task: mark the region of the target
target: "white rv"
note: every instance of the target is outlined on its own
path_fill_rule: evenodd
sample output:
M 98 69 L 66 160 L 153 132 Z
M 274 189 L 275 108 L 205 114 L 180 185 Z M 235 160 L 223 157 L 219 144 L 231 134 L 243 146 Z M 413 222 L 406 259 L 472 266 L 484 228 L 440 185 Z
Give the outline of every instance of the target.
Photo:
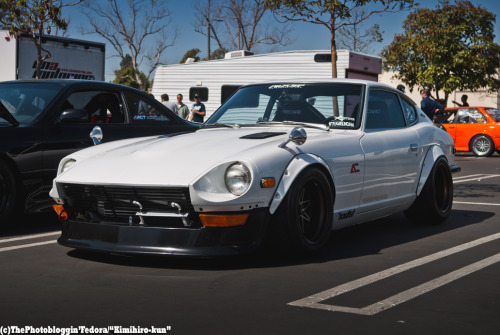
M 164 65 L 157 68 L 154 79 L 152 93 L 158 100 L 163 93 L 168 94 L 171 101 L 175 101 L 178 93 L 184 94 L 184 103 L 190 106 L 194 100 L 194 94 L 199 94 L 208 111 L 205 120 L 228 98 L 241 86 L 250 83 L 266 81 L 274 81 L 282 79 L 324 79 L 331 78 L 331 55 L 329 50 L 308 50 L 306 51 L 290 51 L 256 55 L 252 55 L 245 51 L 238 51 L 227 53 L 224 59 L 198 62 L 190 62 L 182 64 Z M 382 69 L 382 59 L 379 57 L 352 52 L 348 50 L 337 50 L 337 78 L 367 79 L 377 81 Z

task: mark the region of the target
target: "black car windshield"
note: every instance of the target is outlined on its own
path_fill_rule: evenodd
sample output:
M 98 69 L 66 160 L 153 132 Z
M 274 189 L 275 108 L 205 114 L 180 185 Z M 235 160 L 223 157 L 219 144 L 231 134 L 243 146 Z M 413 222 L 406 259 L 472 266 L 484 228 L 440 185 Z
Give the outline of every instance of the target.
M 485 108 L 485 109 L 488 113 L 494 120 L 496 122 L 500 122 L 500 111 L 498 109 L 492 108 Z
M 287 84 L 273 84 L 249 86 L 241 89 L 236 93 L 223 105 L 218 109 L 206 123 L 211 124 L 219 123 L 224 124 L 253 125 L 261 123 L 267 124 L 296 122 L 301 123 L 325 124 L 332 128 L 351 129 L 358 128 L 360 124 L 363 86 L 359 84 L 320 83 L 322 84 L 285 83 Z
M 0 100 L 10 114 L 20 123 L 31 123 L 39 116 L 49 103 L 58 93 L 62 88 L 63 86 L 53 83 L 0 83 Z M 0 125 L 9 124 L 9 122 L 3 118 L 0 118 Z

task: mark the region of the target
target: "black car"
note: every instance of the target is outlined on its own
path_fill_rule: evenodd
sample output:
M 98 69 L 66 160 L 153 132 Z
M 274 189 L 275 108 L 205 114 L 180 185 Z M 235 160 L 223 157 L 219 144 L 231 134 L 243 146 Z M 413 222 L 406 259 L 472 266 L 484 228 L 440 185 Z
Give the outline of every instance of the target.
M 183 120 L 154 98 L 141 91 L 120 85 L 94 81 L 35 80 L 23 81 L 0 82 L 0 223 L 6 223 L 13 214 L 35 213 L 49 209 L 53 201 L 48 195 L 60 160 L 71 152 L 93 145 L 89 134 L 96 125 L 100 126 L 104 135 L 103 142 L 132 137 L 189 132 L 197 130 L 199 126 Z M 95 171 L 95 173 L 110 173 L 106 171 Z

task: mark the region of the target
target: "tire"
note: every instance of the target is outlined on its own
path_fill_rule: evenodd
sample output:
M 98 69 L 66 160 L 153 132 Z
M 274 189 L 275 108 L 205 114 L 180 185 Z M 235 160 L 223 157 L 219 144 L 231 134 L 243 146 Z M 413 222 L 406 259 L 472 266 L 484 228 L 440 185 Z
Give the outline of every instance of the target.
M 423 189 L 420 194 L 410 208 L 405 211 L 406 218 L 415 223 L 434 224 L 439 224 L 444 222 L 450 215 L 453 203 L 453 183 L 450 169 L 446 160 L 444 157 L 440 157 L 434 165 Z
M 304 256 L 310 256 L 314 255 L 323 249 L 329 239 L 333 217 L 333 196 L 329 181 L 322 171 L 318 168 L 312 167 L 305 170 L 297 177 L 275 215 L 275 223 L 278 229 L 278 238 L 285 249 L 297 255 Z
M 14 214 L 19 206 L 19 191 L 18 184 L 13 174 L 7 165 L 4 161 L 0 160 L 0 222 L 0 226 L 5 225 L 11 220 Z
M 472 138 L 469 146 L 471 151 L 477 156 L 481 157 L 485 157 L 490 156 L 492 155 L 495 149 L 494 144 L 492 140 L 489 136 L 485 135 L 477 135 Z

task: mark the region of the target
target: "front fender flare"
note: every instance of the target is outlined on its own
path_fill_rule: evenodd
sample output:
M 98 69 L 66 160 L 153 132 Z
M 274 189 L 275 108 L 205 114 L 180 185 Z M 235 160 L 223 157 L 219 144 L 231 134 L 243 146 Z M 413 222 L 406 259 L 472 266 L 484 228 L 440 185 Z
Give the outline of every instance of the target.
M 419 196 L 426 182 L 435 163 L 439 157 L 443 156 L 446 158 L 444 151 L 439 146 L 435 145 L 428 149 L 428 151 L 424 160 L 419 182 L 417 188 L 417 192 L 415 193 Z
M 329 171 L 330 176 L 327 176 L 328 179 L 333 178 L 331 171 L 328 165 L 321 157 L 311 154 L 299 154 L 293 158 L 285 170 L 278 186 L 274 194 L 271 202 L 269 208 L 270 213 L 273 214 L 282 202 L 297 176 L 307 167 L 315 164 L 319 164 Z

